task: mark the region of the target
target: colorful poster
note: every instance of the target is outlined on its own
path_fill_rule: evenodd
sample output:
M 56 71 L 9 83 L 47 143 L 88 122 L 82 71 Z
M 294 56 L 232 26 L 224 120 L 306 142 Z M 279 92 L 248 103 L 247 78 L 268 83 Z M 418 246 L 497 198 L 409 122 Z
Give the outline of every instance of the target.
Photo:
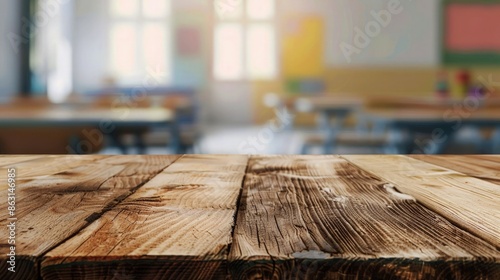
M 180 27 L 177 31 L 177 53 L 182 56 L 197 56 L 200 52 L 200 31 L 195 27 Z
M 453 51 L 496 51 L 500 52 L 500 5 L 462 4 L 454 4 L 447 7 L 446 28 L 446 45 L 448 50 Z

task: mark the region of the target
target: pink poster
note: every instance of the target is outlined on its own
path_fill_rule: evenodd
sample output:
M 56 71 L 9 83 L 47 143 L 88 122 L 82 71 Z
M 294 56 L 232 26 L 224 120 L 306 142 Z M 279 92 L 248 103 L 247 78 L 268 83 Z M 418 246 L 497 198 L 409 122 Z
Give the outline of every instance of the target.
M 188 56 L 194 55 L 198 55 L 200 51 L 200 34 L 199 30 L 195 27 L 180 27 L 177 31 L 177 50 L 178 54 Z
M 454 4 L 447 7 L 446 28 L 446 46 L 449 51 L 500 51 L 500 5 L 460 4 Z

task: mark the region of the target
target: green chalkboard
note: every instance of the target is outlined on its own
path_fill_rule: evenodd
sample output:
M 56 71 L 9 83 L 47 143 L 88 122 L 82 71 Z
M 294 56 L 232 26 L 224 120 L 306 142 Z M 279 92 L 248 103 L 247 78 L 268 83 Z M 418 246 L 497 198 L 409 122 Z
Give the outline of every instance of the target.
M 476 65 L 481 66 L 500 66 L 500 49 L 496 50 L 483 50 L 461 51 L 449 49 L 446 42 L 448 28 L 447 24 L 448 8 L 454 4 L 460 4 L 471 5 L 471 7 L 476 7 L 479 5 L 493 5 L 500 8 L 500 0 L 441 0 L 441 50 L 441 61 L 444 66 L 472 66 Z M 500 36 L 497 34 L 492 34 L 492 36 Z M 490 24 L 498 24 L 496 23 L 487 22 Z M 500 15 L 498 23 L 500 25 Z M 479 17 L 477 20 L 481 20 Z

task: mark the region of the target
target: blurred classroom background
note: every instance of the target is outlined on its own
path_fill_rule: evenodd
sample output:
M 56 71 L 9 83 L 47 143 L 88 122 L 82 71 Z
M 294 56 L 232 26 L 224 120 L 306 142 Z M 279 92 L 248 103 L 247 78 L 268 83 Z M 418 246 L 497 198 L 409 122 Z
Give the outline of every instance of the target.
M 233 153 L 282 154 L 420 153 L 433 154 L 500 153 L 500 0 L 443 0 L 421 1 L 399 0 L 137 0 L 1 0 L 0 5 L 0 154 L 87 154 L 200 153 L 229 154 Z

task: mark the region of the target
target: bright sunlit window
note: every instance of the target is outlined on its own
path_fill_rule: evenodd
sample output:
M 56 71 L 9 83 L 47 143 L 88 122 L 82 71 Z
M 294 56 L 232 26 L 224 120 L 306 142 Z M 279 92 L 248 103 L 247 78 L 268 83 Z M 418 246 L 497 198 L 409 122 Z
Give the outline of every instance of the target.
M 217 19 L 214 34 L 214 75 L 217 80 L 263 79 L 271 79 L 276 77 L 277 73 L 277 58 L 275 25 L 275 0 L 214 0 L 214 6 Z
M 161 81 L 166 85 L 170 79 L 171 49 L 170 51 L 171 41 L 170 0 L 110 0 L 110 7 L 111 18 L 110 41 L 110 70 L 114 78 L 121 84 L 135 84 L 140 83 L 146 79 L 148 75 L 152 72 L 161 74 Z

